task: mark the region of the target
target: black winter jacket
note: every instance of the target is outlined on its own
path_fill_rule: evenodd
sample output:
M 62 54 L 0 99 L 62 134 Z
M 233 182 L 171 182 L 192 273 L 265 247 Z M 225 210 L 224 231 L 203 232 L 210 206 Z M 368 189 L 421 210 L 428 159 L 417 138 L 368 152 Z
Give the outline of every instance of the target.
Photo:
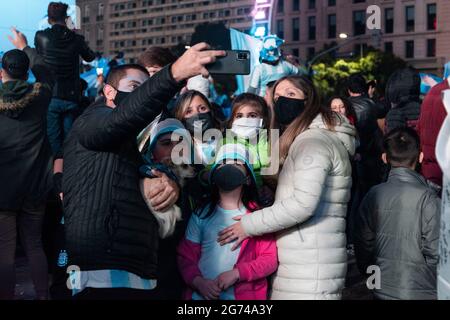
M 355 237 L 355 250 L 358 266 L 364 275 L 368 266 L 375 265 L 380 267 L 381 275 L 381 288 L 375 290 L 375 295 L 381 299 L 436 299 L 436 270 L 439 256 L 438 252 L 440 211 L 440 201 L 434 188 L 428 185 L 425 179 L 413 170 L 405 168 L 392 168 L 387 182 L 373 187 L 363 200 L 356 220 Z
M 53 89 L 53 97 L 70 101 L 78 102 L 81 96 L 80 88 L 81 84 L 80 79 L 79 62 L 79 55 L 86 61 L 91 63 L 95 58 L 95 53 L 90 49 L 85 41 L 83 36 L 77 34 L 65 26 L 59 25 L 54 25 L 50 28 L 36 32 L 35 39 L 35 47 L 39 54 L 43 56 L 44 60 L 54 73 L 56 77 L 56 83 Z
M 419 74 L 413 69 L 409 68 L 405 68 L 397 71 L 391 75 L 386 86 L 386 95 L 388 103 L 392 105 L 392 109 L 388 113 L 386 117 L 386 126 L 385 131 L 387 132 L 398 127 L 409 127 L 416 129 L 421 110 L 420 91 L 420 84 L 421 82 Z
M 47 109 L 50 102 L 53 83 L 53 77 L 40 56 L 30 46 L 24 49 L 30 60 L 30 66 L 37 80 L 33 85 L 22 80 L 5 82 L 0 90 L 0 211 L 16 211 L 21 209 L 25 203 L 31 206 L 40 206 L 45 202 L 52 185 L 52 156 L 46 129 L 46 121 Z
M 66 142 L 64 152 L 64 170 L 63 185 L 66 240 L 70 263 L 78 266 L 83 270 L 117 269 L 128 271 L 148 280 L 156 278 L 158 239 L 158 224 L 142 198 L 139 186 L 139 166 L 143 163 L 136 142 L 137 136 L 162 110 L 181 87 L 172 77 L 169 66 L 144 83 L 126 98 L 121 105 L 113 109 L 105 105 L 104 100 L 99 100 L 87 109 L 75 122 Z
M 377 120 L 378 118 L 378 109 L 373 100 L 366 95 L 355 97 L 351 97 L 350 100 L 355 111 L 356 115 L 356 127 L 360 140 L 360 145 L 357 151 L 364 157 L 368 155 L 378 157 L 381 153 L 381 147 L 382 133 L 378 126 Z

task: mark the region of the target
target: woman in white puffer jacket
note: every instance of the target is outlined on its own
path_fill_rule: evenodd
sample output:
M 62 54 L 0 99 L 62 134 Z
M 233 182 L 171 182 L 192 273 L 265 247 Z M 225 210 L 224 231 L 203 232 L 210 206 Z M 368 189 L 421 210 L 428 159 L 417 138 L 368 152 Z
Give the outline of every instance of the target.
M 351 167 L 349 156 L 355 153 L 355 129 L 346 118 L 321 106 L 315 88 L 308 79 L 298 76 L 290 76 L 281 79 L 274 85 L 275 116 L 280 125 L 285 128 L 280 138 L 280 162 L 282 166 L 279 175 L 275 202 L 272 206 L 255 212 L 251 215 L 237 218 L 239 222 L 223 230 L 219 235 L 219 243 L 224 244 L 235 240 L 235 248 L 246 238 L 275 232 L 277 236 L 279 267 L 274 276 L 271 299 L 340 299 L 344 286 L 347 267 L 345 220 L 347 205 L 350 198 L 351 178 Z

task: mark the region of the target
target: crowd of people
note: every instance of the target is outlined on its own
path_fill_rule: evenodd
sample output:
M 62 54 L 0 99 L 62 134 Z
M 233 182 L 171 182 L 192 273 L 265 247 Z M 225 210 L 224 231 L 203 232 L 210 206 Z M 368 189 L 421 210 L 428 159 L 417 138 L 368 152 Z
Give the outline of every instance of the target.
M 439 259 L 438 249 L 442 176 L 435 153 L 437 135 L 446 115 L 440 93 L 449 88 L 447 80 L 433 87 L 423 100 L 420 94 L 420 77 L 412 67 L 395 71 L 387 83 L 384 97 L 373 98 L 374 83 L 370 83 L 360 74 L 351 75 L 346 82 L 346 95 L 335 95 L 325 102 L 311 80 L 296 68 L 290 75 L 271 73 L 268 81 L 253 81 L 249 91 L 228 99 L 225 107 L 216 103 L 207 66 L 226 53 L 210 49 L 206 43 L 197 43 L 177 58 L 164 48 L 153 47 L 144 52 L 137 63 L 113 66 L 105 76 L 98 97 L 86 108 L 81 107 L 84 89 L 79 77 L 79 60 L 92 61 L 95 56 L 82 37 L 66 27 L 67 4 L 49 3 L 48 17 L 51 28 L 36 33 L 35 48 L 30 47 L 25 36 L 13 27 L 9 40 L 17 48 L 6 52 L 2 58 L 0 99 L 0 299 L 14 299 L 16 242 L 18 235 L 28 260 L 37 299 L 181 299 L 196 300 L 341 299 L 345 283 L 349 255 L 355 255 L 361 273 L 367 276 L 368 266 L 378 266 L 381 271 L 381 285 L 374 289 L 374 299 L 436 299 L 436 270 Z M 49 214 L 49 199 L 57 204 L 59 236 L 53 233 L 50 241 L 59 254 L 48 259 L 43 244 L 44 217 Z M 29 68 L 37 79 L 35 83 L 27 83 Z M 276 173 L 265 174 L 276 158 Z M 280 138 L 272 140 L 271 130 L 277 130 Z M 276 65 L 278 61 L 271 61 L 265 68 Z

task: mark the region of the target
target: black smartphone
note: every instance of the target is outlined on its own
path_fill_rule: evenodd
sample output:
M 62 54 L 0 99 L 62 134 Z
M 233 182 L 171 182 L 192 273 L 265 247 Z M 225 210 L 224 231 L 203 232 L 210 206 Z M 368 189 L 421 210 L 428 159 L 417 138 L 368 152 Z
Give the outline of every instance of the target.
M 211 75 L 216 75 L 220 74 L 229 75 L 246 75 L 250 74 L 250 51 L 242 50 L 226 50 L 226 55 L 222 57 L 217 58 L 215 62 L 206 66 L 207 69 Z

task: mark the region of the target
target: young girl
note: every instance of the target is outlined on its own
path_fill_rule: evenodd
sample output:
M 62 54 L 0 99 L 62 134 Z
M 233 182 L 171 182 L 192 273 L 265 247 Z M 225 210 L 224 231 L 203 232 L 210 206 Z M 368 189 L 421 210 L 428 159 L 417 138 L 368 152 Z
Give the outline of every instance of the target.
M 264 99 L 256 95 L 249 93 L 245 93 L 238 96 L 233 100 L 232 107 L 232 113 L 227 128 L 233 132 L 232 137 L 226 136 L 222 144 L 233 143 L 243 144 L 249 151 L 251 155 L 253 169 L 255 173 L 257 187 L 260 188 L 263 184 L 262 179 L 260 174 L 261 168 L 266 167 L 270 165 L 270 146 L 268 138 L 268 132 L 270 121 L 268 107 Z
M 202 300 L 211 300 L 215 299 L 230 300 L 267 300 L 267 277 L 277 270 L 277 251 L 273 235 L 252 238 L 245 242 L 236 251 L 233 244 L 221 246 L 217 241 L 219 231 L 225 227 L 231 225 L 242 216 L 257 208 L 257 194 L 255 190 L 255 179 L 253 170 L 248 161 L 248 153 L 241 144 L 229 144 L 221 147 L 210 173 L 210 182 L 213 188 L 211 203 L 194 213 L 190 219 L 185 236 L 178 248 L 178 263 L 181 274 L 188 287 L 185 294 L 185 299 Z

